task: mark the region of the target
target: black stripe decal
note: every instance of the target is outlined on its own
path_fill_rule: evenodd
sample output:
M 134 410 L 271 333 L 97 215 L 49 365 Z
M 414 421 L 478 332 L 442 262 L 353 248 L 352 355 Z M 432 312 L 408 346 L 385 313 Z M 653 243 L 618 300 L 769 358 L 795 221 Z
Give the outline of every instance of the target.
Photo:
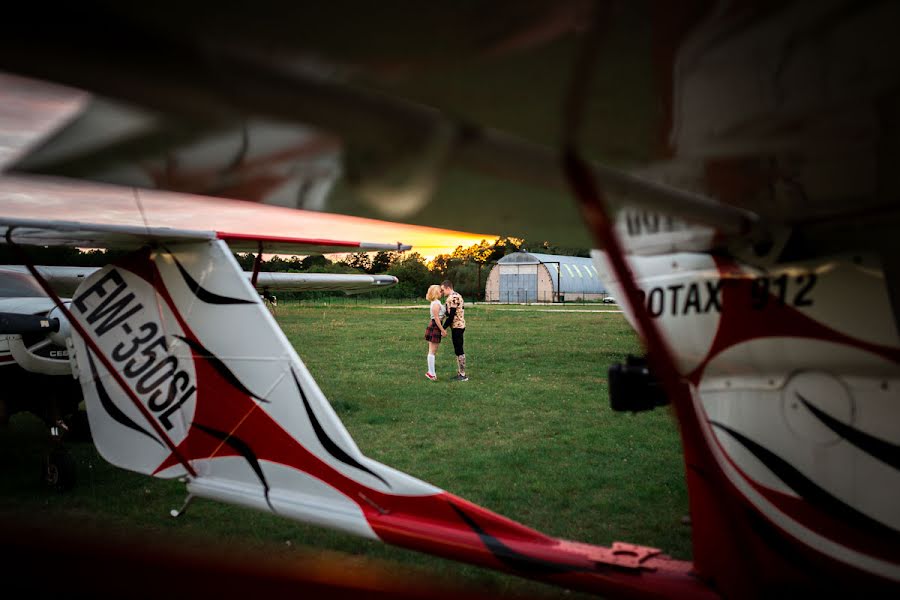
M 162 447 L 166 448 L 164 444 L 154 435 L 139 425 L 135 422 L 115 405 L 102 383 L 93 359 L 91 351 L 87 351 L 87 355 L 90 368 L 101 405 L 110 417 L 115 421 L 128 428 L 143 434 L 150 438 Z
M 900 471 L 900 446 L 885 441 L 865 433 L 841 422 L 810 403 L 801 394 L 794 392 L 800 401 L 825 425 L 846 440 L 868 454 Z
M 257 303 L 254 301 L 228 297 L 216 294 L 205 289 L 195 280 L 191 276 L 170 251 L 169 253 L 187 285 L 198 298 L 205 303 L 223 305 L 246 304 L 252 304 Z
M 297 386 L 313 429 L 320 443 L 330 455 L 339 461 L 370 474 L 382 482 L 391 490 L 390 484 L 382 477 L 350 456 L 331 439 L 318 421 L 307 399 L 303 389 L 292 368 L 291 373 Z
M 886 538 L 893 543 L 900 544 L 900 533 L 848 505 L 819 486 L 786 461 L 764 447 L 734 430 L 718 422 L 710 421 L 712 425 L 727 432 L 750 452 L 784 483 L 807 502 L 827 513 L 833 518 L 855 528 L 882 539 Z
M 224 362 L 206 349 L 203 345 L 184 336 L 175 334 L 174 336 L 188 344 L 191 348 L 195 355 L 208 361 L 217 372 L 230 384 L 243 393 L 263 403 L 270 402 L 254 394 L 244 386 L 224 363 Z
M 592 572 L 597 570 L 547 561 L 525 555 L 512 549 L 493 536 L 484 531 L 471 517 L 450 501 L 449 504 L 460 517 L 478 536 L 491 553 L 501 562 L 514 571 L 524 572 L 530 575 L 544 576 L 575 572 Z
M 264 492 L 265 500 L 272 512 L 276 512 L 269 499 L 269 493 L 270 489 L 257 457 L 248 444 L 241 439 L 232 434 L 228 434 L 212 428 L 194 422 L 192 426 L 225 443 L 239 453 L 249 464 L 264 487 Z

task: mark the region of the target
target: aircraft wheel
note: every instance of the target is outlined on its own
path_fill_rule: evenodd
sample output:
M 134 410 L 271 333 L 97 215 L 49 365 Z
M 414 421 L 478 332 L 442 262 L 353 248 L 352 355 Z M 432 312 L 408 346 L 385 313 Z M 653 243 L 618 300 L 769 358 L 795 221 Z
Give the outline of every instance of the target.
M 49 488 L 59 492 L 67 491 L 74 486 L 76 478 L 76 468 L 75 461 L 70 452 L 66 449 L 62 447 L 57 447 L 52 450 L 46 458 L 43 467 L 42 478 L 44 482 Z

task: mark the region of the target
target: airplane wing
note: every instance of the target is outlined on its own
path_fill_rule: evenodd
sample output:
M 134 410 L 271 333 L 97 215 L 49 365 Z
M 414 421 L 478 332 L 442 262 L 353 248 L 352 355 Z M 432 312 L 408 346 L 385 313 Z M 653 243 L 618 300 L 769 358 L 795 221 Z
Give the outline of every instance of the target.
M 256 289 L 275 291 L 340 291 L 350 294 L 361 293 L 381 289 L 395 285 L 398 281 L 396 277 L 389 275 L 310 273 L 261 272 L 257 274 Z M 36 270 L 60 296 L 69 297 L 85 279 L 100 269 L 99 267 L 55 266 L 36 265 Z M 3 275 L 10 273 L 22 277 L 30 278 L 30 271 L 23 265 L 0 265 L 0 281 Z M 21 296 L 21 286 L 15 287 L 10 286 L 9 293 L 0 284 L 0 297 Z M 252 282 L 253 273 L 244 271 L 245 277 Z
M 273 253 L 289 252 L 311 254 L 346 252 L 385 251 L 403 251 L 411 249 L 408 245 L 298 237 L 276 236 L 254 233 L 178 229 L 166 227 L 146 227 L 130 225 L 110 225 L 93 222 L 69 221 L 43 221 L 32 219 L 0 217 L 0 235 L 19 244 L 48 246 L 53 245 L 99 248 L 134 248 L 149 243 L 171 243 L 219 239 L 225 241 L 236 251 L 265 251 Z
M 341 291 L 347 294 L 363 293 L 392 286 L 398 283 L 398 279 L 391 275 L 338 274 L 324 273 L 295 273 L 259 272 L 256 285 L 257 289 L 268 289 L 272 291 Z M 252 273 L 245 273 L 249 278 Z

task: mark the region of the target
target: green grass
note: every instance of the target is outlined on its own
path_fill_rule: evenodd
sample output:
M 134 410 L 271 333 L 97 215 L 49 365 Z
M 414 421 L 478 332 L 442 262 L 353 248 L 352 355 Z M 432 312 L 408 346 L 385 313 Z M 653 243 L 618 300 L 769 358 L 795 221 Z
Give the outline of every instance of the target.
M 612 413 L 608 406 L 605 374 L 609 364 L 640 350 L 635 336 L 620 313 L 557 313 L 532 310 L 511 312 L 480 305 L 467 308 L 466 350 L 470 382 L 451 382 L 456 365 L 449 339 L 442 344 L 437 358 L 439 382 L 425 380 L 425 310 L 361 306 L 280 306 L 278 320 L 365 454 L 553 536 L 606 545 L 618 540 L 658 547 L 678 558 L 690 558 L 690 530 L 678 522 L 688 511 L 680 447 L 674 423 L 666 409 L 639 415 Z M 89 444 L 74 445 L 81 479 L 76 490 L 62 495 L 44 491 L 36 480 L 45 444 L 42 425 L 22 414 L 0 436 L 0 517 L 25 517 L 171 535 L 184 544 L 215 542 L 276 556 L 313 551 L 335 551 L 387 562 L 397 568 L 422 569 L 496 593 L 562 594 L 555 588 L 222 504 L 199 499 L 179 521 L 168 517 L 168 510 L 180 505 L 185 491 L 179 482 L 155 480 L 109 466 Z

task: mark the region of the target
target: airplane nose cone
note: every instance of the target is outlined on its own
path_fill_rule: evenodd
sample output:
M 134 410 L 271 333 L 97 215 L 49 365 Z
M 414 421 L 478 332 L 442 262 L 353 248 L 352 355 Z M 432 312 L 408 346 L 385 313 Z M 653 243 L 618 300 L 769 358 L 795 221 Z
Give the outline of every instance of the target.
M 68 320 L 59 308 L 55 306 L 46 316 L 50 318 L 54 318 L 59 320 L 59 328 L 57 331 L 51 332 L 48 336 L 53 342 L 55 344 L 66 348 L 66 341 L 71 335 L 71 326 Z

